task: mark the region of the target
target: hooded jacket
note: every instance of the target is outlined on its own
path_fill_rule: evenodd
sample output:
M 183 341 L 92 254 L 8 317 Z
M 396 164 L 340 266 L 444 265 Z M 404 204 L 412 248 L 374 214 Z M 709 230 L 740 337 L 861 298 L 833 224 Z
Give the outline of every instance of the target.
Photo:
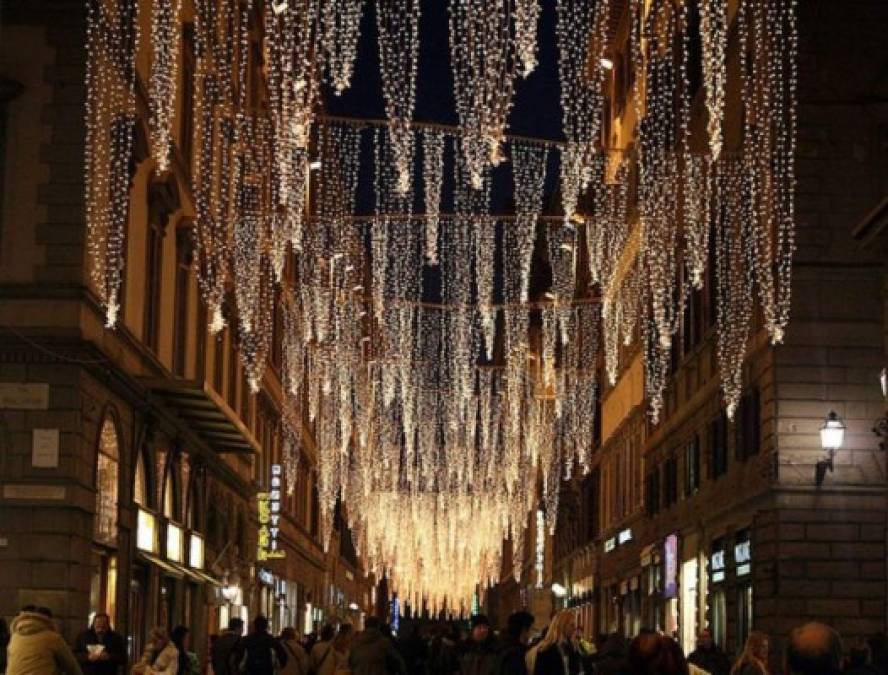
M 82 671 L 67 644 L 56 630 L 54 621 L 45 615 L 32 612 L 22 612 L 11 623 L 11 637 L 8 649 L 8 657 L 7 672 L 16 675 L 82 675 Z

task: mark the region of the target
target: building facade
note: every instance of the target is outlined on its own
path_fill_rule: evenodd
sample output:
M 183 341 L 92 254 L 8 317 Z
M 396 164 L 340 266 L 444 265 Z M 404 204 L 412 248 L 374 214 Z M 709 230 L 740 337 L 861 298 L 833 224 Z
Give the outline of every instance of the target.
M 107 612 L 137 659 L 150 627 L 184 624 L 192 629 L 197 653 L 204 653 L 206 636 L 219 631 L 232 616 L 268 615 L 275 630 L 290 625 L 307 632 L 329 617 L 358 623 L 370 606 L 370 583 L 344 533 L 336 531 L 328 551 L 321 539 L 312 424 L 296 412 L 297 461 L 287 460 L 285 419 L 288 415 L 281 389 L 280 326 L 274 335 L 269 368 L 253 394 L 237 352 L 241 347 L 232 323 L 214 336 L 208 331 L 209 317 L 194 274 L 194 199 L 190 187 L 194 61 L 193 8 L 187 1 L 175 23 L 178 59 L 170 169 L 161 172 L 152 159 L 146 90 L 151 48 L 150 1 L 139 2 L 142 38 L 136 64 L 136 115 L 123 254 L 126 261 L 118 326 L 108 330 L 89 272 L 84 196 L 86 13 L 85 3 L 61 1 L 5 4 L 2 11 L 3 36 L 0 46 L 0 410 L 0 616 L 11 617 L 26 603 L 52 608 L 70 639 L 98 612 Z M 262 519 L 279 508 L 282 515 L 275 546 L 268 541 Z M 256 91 L 263 91 L 262 65 L 259 58 L 248 65 Z
M 674 341 L 663 412 L 655 425 L 649 417 L 639 343 L 624 347 L 616 383 L 602 385 L 600 439 L 591 474 L 575 478 L 563 500 L 552 579 L 569 592 L 555 604 L 575 608 L 589 634 L 617 631 L 630 636 L 647 626 L 676 636 L 686 651 L 693 650 L 698 631 L 707 626 L 728 653 L 738 653 L 752 628 L 771 635 L 776 668 L 781 644 L 789 629 L 811 618 L 830 623 L 846 637 L 863 636 L 888 628 L 886 572 L 886 460 L 873 426 L 886 412 L 878 375 L 885 364 L 884 247 L 879 242 L 880 205 L 888 192 L 886 159 L 885 56 L 878 36 L 888 25 L 888 10 L 882 2 L 799 2 L 798 144 L 796 154 L 796 240 L 790 325 L 782 344 L 770 344 L 760 315 L 747 344 L 741 400 L 733 420 L 728 419 L 720 388 L 717 354 L 715 283 L 711 273 L 700 290 L 692 290 Z M 610 147 L 631 147 L 635 137 L 634 64 L 627 45 L 630 24 L 624 14 L 609 49 L 614 66 L 608 92 Z M 725 140 L 728 149 L 741 141 L 737 3 L 729 2 Z M 845 424 L 844 441 L 831 463 L 818 435 L 831 411 Z M 705 134 L 706 113 L 701 90 L 693 102 L 694 139 Z M 643 11 L 655 17 L 662 2 L 649 2 Z

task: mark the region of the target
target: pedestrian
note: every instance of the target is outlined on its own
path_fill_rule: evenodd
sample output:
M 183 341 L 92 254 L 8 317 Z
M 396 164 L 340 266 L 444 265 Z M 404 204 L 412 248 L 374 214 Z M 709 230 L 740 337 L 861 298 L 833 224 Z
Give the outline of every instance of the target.
M 287 663 L 287 655 L 281 645 L 268 632 L 269 623 L 266 617 L 259 614 L 253 621 L 253 629 L 251 633 L 239 641 L 235 648 L 233 656 L 233 663 L 236 667 L 233 673 L 246 673 L 250 675 L 273 675 Z
M 232 659 L 235 648 L 243 633 L 243 619 L 236 617 L 229 620 L 228 627 L 215 641 L 211 649 L 211 662 L 213 669 L 215 675 L 237 675 L 237 670 L 233 668 Z
M 407 667 L 407 672 L 411 675 L 428 675 L 428 660 L 429 654 L 427 645 L 420 635 L 419 625 L 414 622 L 407 625 L 399 642 L 398 647 Z
M 132 670 L 133 675 L 177 675 L 179 666 L 179 652 L 176 646 L 169 638 L 164 627 L 156 627 L 150 631 L 148 643 L 142 656 Z
M 530 636 L 534 621 L 534 616 L 525 611 L 519 611 L 511 614 L 507 620 L 507 631 L 498 654 L 497 675 L 527 675 L 527 670 L 525 658 L 527 653 Z
M 430 647 L 429 665 L 430 675 L 452 675 L 459 672 L 459 660 L 458 656 L 459 638 L 459 630 L 456 625 L 448 622 L 441 622 L 432 641 Z
M 697 636 L 696 648 L 687 658 L 688 663 L 696 666 L 706 671 L 712 675 L 729 675 L 731 668 L 731 663 L 729 658 L 713 639 L 712 633 L 709 628 L 704 628 Z
M 527 671 L 530 675 L 577 675 L 582 672 L 582 662 L 573 640 L 575 629 L 575 623 L 573 613 L 568 610 L 562 610 L 553 619 L 543 640 L 527 653 L 526 659 Z
M 308 675 L 309 669 L 309 660 L 308 656 L 297 638 L 296 630 L 292 627 L 286 627 L 282 630 L 279 640 L 281 646 L 287 654 L 287 664 L 280 670 L 279 675 Z
M 400 655 L 391 640 L 383 634 L 381 621 L 375 617 L 368 617 L 365 622 L 365 628 L 353 641 L 348 659 L 348 663 L 352 675 L 406 675 L 406 667 Z
M 348 657 L 354 636 L 353 626 L 347 622 L 340 625 L 336 636 L 333 641 L 333 650 L 335 665 L 334 673 L 348 673 Z
M 766 633 L 752 630 L 748 636 L 743 651 L 731 670 L 729 675 L 770 675 L 767 667 L 769 651 L 769 639 Z
M 628 644 L 622 634 L 614 632 L 602 639 L 600 648 L 591 661 L 595 667 L 595 675 L 623 675 L 628 667 Z
M 9 630 L 6 620 L 0 617 L 0 675 L 6 674 L 7 658 L 7 650 L 10 637 Z
M 85 675 L 117 675 L 127 662 L 126 645 L 124 638 L 112 628 L 109 615 L 104 613 L 96 613 L 90 626 L 75 639 L 74 653 Z
M 198 660 L 196 654 L 188 650 L 189 642 L 189 629 L 184 626 L 178 626 L 172 631 L 171 640 L 178 650 L 178 666 L 177 675 L 200 675 L 200 669 Z
M 486 615 L 478 614 L 472 616 L 470 624 L 471 629 L 468 637 L 461 647 L 459 660 L 461 675 L 495 675 L 497 666 L 497 653 L 496 642 L 492 634 L 489 621 Z
M 873 665 L 872 654 L 869 644 L 865 641 L 859 639 L 850 643 L 848 647 L 843 672 L 846 675 L 881 675 L 879 669 Z
M 791 631 L 786 651 L 785 668 L 788 675 L 837 675 L 841 672 L 842 644 L 840 637 L 830 626 L 817 622 L 810 622 Z
M 632 675 L 689 675 L 689 667 L 681 648 L 675 640 L 652 631 L 645 631 L 638 635 L 631 643 L 628 652 L 628 672 Z
M 335 671 L 335 659 L 333 647 L 333 640 L 336 634 L 336 630 L 334 626 L 330 624 L 325 624 L 320 631 L 320 639 L 312 648 L 309 659 L 311 671 L 314 675 L 332 675 Z
M 52 613 L 48 608 L 29 605 L 24 607 L 12 622 L 10 629 L 11 634 L 7 650 L 7 675 L 83 675 L 73 654 L 57 630 Z

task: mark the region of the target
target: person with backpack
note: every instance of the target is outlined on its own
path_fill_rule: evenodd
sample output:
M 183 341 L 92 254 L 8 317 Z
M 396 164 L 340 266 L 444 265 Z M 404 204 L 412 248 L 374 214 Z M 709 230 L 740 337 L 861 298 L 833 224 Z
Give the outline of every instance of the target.
M 310 654 L 310 667 L 312 675 L 330 675 L 335 672 L 335 658 L 333 642 L 336 632 L 334 626 L 330 624 L 325 624 L 320 631 L 320 639 L 312 648 Z
M 269 623 L 265 616 L 259 614 L 253 622 L 253 631 L 238 642 L 233 654 L 234 672 L 249 675 L 274 675 L 287 664 L 287 655 L 283 647 L 268 631 Z
M 309 661 L 308 656 L 297 638 L 296 630 L 292 627 L 285 627 L 282 631 L 279 638 L 279 643 L 286 653 L 287 657 L 287 664 L 280 670 L 279 675 L 308 675 L 309 671 Z

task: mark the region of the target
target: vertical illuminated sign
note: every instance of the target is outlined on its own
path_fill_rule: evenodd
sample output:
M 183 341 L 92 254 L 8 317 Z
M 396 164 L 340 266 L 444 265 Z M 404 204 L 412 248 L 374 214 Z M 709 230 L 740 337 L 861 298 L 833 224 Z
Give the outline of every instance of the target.
M 665 569 L 664 598 L 668 599 L 676 597 L 677 593 L 677 546 L 678 542 L 677 535 L 673 534 L 666 537 L 664 547 Z
M 282 479 L 282 467 L 278 463 L 271 466 L 271 478 L 270 491 L 257 493 L 259 529 L 257 559 L 260 561 L 283 558 L 287 555 L 279 546 Z

